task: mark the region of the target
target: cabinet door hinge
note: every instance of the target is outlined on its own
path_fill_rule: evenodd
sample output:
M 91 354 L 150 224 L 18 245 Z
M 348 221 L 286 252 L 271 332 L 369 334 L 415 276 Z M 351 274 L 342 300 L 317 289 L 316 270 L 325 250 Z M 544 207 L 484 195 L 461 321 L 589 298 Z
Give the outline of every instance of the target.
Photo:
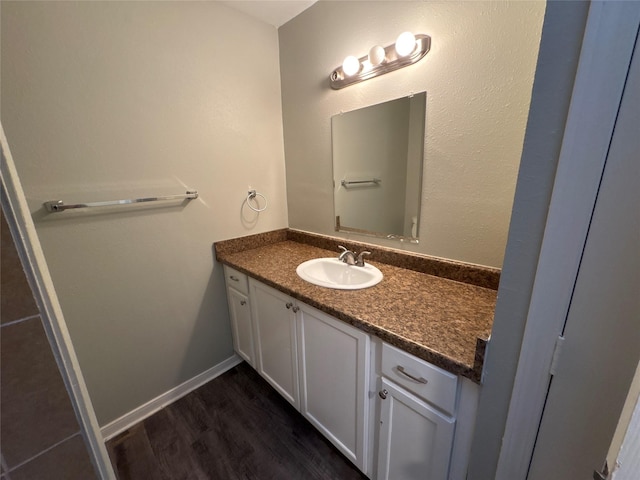
M 552 376 L 556 374 L 559 360 L 562 353 L 564 341 L 565 341 L 565 337 L 561 336 L 558 336 L 555 346 L 551 364 L 550 369 L 550 373 Z

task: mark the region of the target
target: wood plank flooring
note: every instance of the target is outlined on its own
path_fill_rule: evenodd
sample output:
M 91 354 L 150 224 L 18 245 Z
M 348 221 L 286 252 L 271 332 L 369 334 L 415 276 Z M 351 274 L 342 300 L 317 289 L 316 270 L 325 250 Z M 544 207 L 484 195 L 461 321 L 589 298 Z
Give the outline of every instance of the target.
M 230 480 L 305 479 L 337 480 L 366 479 L 364 475 L 353 465 L 246 363 L 242 363 L 224 374 L 107 442 L 107 448 L 119 480 Z

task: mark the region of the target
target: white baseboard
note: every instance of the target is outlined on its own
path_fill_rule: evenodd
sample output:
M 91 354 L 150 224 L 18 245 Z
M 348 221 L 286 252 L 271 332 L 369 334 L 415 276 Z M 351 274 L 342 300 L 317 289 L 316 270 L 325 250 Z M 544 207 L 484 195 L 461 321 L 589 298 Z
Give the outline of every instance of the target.
M 107 441 L 170 404 L 232 368 L 241 363 L 244 360 L 236 354 L 187 381 L 164 393 L 104 426 L 100 428 L 103 439 Z

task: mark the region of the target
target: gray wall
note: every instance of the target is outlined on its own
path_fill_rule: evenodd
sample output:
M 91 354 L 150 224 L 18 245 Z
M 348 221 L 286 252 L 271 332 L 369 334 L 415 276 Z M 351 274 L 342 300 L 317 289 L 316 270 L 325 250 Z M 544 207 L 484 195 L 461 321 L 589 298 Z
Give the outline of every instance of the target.
M 216 2 L 2 2 L 2 121 L 99 422 L 102 426 L 230 357 L 233 353 L 221 267 L 213 261 L 213 241 L 287 226 L 277 30 Z M 186 187 L 198 189 L 200 198 L 187 204 L 178 202 L 84 212 L 44 213 L 42 203 L 53 198 L 73 203 L 185 192 Z M 250 184 L 269 198 L 269 208 L 258 216 L 242 206 Z
M 320 1 L 279 29 L 283 111 L 290 227 L 326 234 L 333 234 L 333 207 L 330 119 L 332 115 L 408 95 L 412 92 L 427 91 L 426 135 L 420 237 L 419 246 L 380 241 L 386 245 L 479 264 L 501 267 L 521 153 L 545 4 L 541 2 L 346 2 Z M 406 30 L 432 35 L 432 48 L 425 58 L 415 65 L 336 91 L 329 89 L 328 75 L 348 55 L 364 56 L 374 44 L 392 44 L 398 34 Z
M 494 478 L 521 346 L 556 170 L 589 6 L 589 2 L 549 2 L 546 12 L 521 165 L 517 185 L 512 216 L 492 334 L 484 369 L 484 383 L 480 399 L 475 435 L 469 469 L 469 480 L 483 480 Z

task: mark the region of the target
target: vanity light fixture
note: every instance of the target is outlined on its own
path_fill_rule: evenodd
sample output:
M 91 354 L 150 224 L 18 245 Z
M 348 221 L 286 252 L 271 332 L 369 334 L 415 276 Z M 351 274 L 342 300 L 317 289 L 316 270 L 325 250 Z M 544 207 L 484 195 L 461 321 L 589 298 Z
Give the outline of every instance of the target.
M 404 32 L 397 37 L 396 43 L 383 47 L 377 44 L 370 49 L 368 55 L 358 58 L 351 56 L 346 57 L 342 65 L 334 70 L 330 76 L 330 84 L 332 89 L 340 89 L 352 84 L 360 82 L 398 69 L 417 62 L 425 56 L 430 49 L 431 41 L 430 36 L 422 34 L 414 35 L 410 32 Z

